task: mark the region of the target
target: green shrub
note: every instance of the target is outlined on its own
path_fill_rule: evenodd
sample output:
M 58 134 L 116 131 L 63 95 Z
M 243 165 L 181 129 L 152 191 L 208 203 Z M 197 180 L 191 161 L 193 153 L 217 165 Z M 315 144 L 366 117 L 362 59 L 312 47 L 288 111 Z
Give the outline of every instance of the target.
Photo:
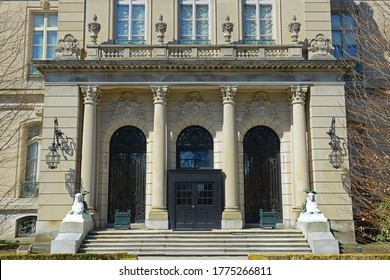
M 291 254 L 287 254 L 285 255 L 249 255 L 248 258 L 250 260 L 390 260 L 390 254 L 335 254 L 329 255 L 325 254 L 321 255 L 307 254 L 308 255 L 301 254 L 303 255 L 295 254 L 297 255 Z
M 137 256 L 124 253 L 117 253 L 113 254 L 8 254 L 0 255 L 0 260 L 124 260 L 122 259 L 131 260 L 136 260 Z

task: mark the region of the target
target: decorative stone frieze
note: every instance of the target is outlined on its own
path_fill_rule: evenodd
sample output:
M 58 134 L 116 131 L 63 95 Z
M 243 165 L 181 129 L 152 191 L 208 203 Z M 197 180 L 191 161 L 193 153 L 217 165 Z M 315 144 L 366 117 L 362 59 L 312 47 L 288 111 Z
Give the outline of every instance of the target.
M 247 103 L 246 106 L 246 113 L 244 118 L 244 122 L 247 122 L 253 119 L 263 119 L 265 118 L 275 120 L 280 120 L 276 103 L 271 101 L 266 92 L 262 91 L 258 91 L 252 101 Z
M 155 24 L 155 31 L 157 32 L 158 42 L 162 44 L 164 43 L 165 33 L 167 29 L 167 23 L 163 22 L 163 15 L 160 15 L 159 20 L 160 21 Z
M 222 30 L 224 33 L 225 42 L 231 43 L 231 34 L 233 31 L 234 25 L 231 21 L 230 23 L 230 16 L 228 15 L 227 14 L 225 22 L 222 25 Z
M 98 103 L 101 99 L 101 90 L 96 86 L 89 86 L 85 88 L 81 88 L 83 94 L 84 100 L 84 104 Z
M 91 42 L 96 45 L 97 43 L 98 33 L 100 32 L 101 28 L 100 22 L 99 24 L 97 21 L 97 16 L 96 13 L 93 17 L 93 21 L 89 23 L 88 24 L 88 30 L 90 33 Z
M 333 55 L 333 52 L 334 48 L 331 43 L 330 39 L 325 38 L 324 34 L 319 33 L 321 34 L 317 34 L 316 38 L 311 40 L 310 42 L 310 46 L 308 47 L 309 55 L 309 59 L 335 59 Z
M 189 93 L 187 98 L 185 102 L 181 103 L 181 110 L 178 116 L 178 121 L 183 121 L 189 119 L 202 119 L 209 120 L 211 119 L 211 115 L 208 103 L 204 102 L 199 92 L 194 91 Z
M 153 97 L 154 103 L 162 103 L 166 104 L 168 97 L 168 87 L 166 86 L 151 86 L 151 89 L 153 93 Z
M 289 23 L 288 28 L 291 35 L 292 41 L 294 43 L 298 43 L 298 39 L 301 26 L 301 23 L 297 21 L 297 19 L 295 15 L 294 16 L 291 23 Z
M 40 3 L 41 8 L 44 10 L 48 10 L 51 6 L 50 1 L 48 0 L 41 0 Z
M 124 92 L 119 100 L 113 104 L 112 104 L 111 108 L 111 112 L 109 118 L 111 121 L 119 119 L 135 119 L 143 121 L 146 121 L 146 118 L 142 103 L 137 101 L 137 98 L 134 93 L 130 92 Z
M 291 86 L 288 93 L 289 95 L 289 99 L 291 104 L 300 103 L 304 104 L 306 100 L 306 95 L 308 91 L 308 87 L 307 86 L 303 86 L 297 85 L 299 86 Z
M 56 50 L 56 52 L 61 53 L 56 57 L 59 59 L 78 59 L 80 51 L 78 39 L 77 41 L 72 34 L 66 34 L 62 40 L 61 38 L 58 42 L 58 46 Z
M 222 86 L 220 87 L 222 94 L 222 99 L 223 103 L 232 102 L 230 103 L 235 103 L 235 97 L 237 90 L 237 86 Z

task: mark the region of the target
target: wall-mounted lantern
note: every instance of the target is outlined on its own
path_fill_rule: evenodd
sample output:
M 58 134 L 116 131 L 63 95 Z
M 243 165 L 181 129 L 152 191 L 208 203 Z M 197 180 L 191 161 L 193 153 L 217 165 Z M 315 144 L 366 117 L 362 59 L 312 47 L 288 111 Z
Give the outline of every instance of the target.
M 60 156 L 58 152 L 57 153 L 57 149 L 61 148 L 61 143 L 59 142 L 59 138 L 64 134 L 59 129 L 58 125 L 58 121 L 57 118 L 54 118 L 54 128 L 53 141 L 51 146 L 49 146 L 49 152 L 46 156 L 46 165 L 47 163 L 49 169 L 56 169 L 60 161 Z
M 343 162 L 345 154 L 341 145 L 341 138 L 336 135 L 335 126 L 335 117 L 332 117 L 331 127 L 327 133 L 330 137 L 331 138 L 331 142 L 329 142 L 329 144 L 331 148 L 331 152 L 329 155 L 329 161 L 335 169 L 336 169 L 340 168 Z

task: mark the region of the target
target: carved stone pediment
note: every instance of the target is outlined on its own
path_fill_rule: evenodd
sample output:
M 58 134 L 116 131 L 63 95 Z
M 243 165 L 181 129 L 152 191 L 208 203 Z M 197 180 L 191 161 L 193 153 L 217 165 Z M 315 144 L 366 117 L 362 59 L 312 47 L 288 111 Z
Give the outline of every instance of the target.
M 134 93 L 130 92 L 124 92 L 121 98 L 116 102 L 112 104 L 111 108 L 111 112 L 109 117 L 110 121 L 121 119 L 132 119 L 130 118 L 146 121 L 146 118 L 142 103 L 138 101 Z
M 246 114 L 243 121 L 247 122 L 253 119 L 265 119 L 280 120 L 280 119 L 276 103 L 271 101 L 270 100 L 266 92 L 262 91 L 258 91 L 252 101 L 247 103 L 246 106 Z
M 203 99 L 200 94 L 199 92 L 194 91 L 189 93 L 187 98 L 186 101 L 181 103 L 181 109 L 179 113 L 178 118 L 179 121 L 183 121 L 187 119 L 202 119 L 209 120 L 211 117 L 211 115 L 208 103 L 203 101 Z

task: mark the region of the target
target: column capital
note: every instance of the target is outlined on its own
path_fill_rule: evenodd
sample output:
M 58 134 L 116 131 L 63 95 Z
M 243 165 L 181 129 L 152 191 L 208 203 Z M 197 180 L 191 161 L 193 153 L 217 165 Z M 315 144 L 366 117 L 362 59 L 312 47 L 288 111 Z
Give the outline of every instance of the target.
M 222 93 L 222 98 L 223 104 L 228 103 L 235 103 L 235 96 L 238 88 L 236 87 L 238 86 L 220 86 L 220 89 Z
M 288 96 L 291 104 L 295 104 L 298 103 L 304 104 L 306 100 L 306 95 L 309 89 L 309 86 L 303 86 L 300 85 L 296 86 L 290 86 L 290 88 L 288 91 Z
M 151 89 L 153 93 L 153 100 L 155 104 L 158 103 L 162 103 L 166 104 L 167 102 L 169 89 L 168 86 L 151 86 Z
M 84 104 L 87 104 L 100 103 L 101 99 L 101 91 L 99 87 L 97 86 L 90 86 L 86 87 L 82 87 L 81 90 L 83 94 L 84 102 Z

